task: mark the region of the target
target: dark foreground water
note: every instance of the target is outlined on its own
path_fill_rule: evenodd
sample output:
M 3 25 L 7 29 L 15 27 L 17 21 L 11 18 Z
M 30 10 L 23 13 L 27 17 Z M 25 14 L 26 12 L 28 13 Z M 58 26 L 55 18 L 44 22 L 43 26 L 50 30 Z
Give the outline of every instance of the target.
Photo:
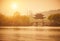
M 0 27 L 0 41 L 60 41 L 60 27 Z

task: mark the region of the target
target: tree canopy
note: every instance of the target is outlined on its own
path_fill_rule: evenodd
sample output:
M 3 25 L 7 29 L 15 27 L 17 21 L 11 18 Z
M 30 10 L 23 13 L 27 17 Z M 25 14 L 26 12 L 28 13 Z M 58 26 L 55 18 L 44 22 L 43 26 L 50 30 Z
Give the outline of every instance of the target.
M 48 17 L 48 18 L 52 23 L 52 20 L 55 25 L 60 25 L 60 13 L 56 13 L 58 14 L 53 14 Z
M 30 25 L 29 21 L 30 21 L 28 16 L 24 16 L 24 15 L 21 16 L 19 12 L 15 12 L 13 17 L 8 17 L 4 15 L 3 16 L 0 12 L 0 26 L 29 26 Z

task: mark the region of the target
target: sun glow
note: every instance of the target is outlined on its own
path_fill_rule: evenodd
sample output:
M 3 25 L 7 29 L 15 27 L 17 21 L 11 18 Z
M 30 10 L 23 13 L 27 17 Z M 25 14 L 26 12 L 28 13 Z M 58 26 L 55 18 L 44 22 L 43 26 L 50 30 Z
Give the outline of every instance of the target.
M 17 3 L 12 3 L 11 6 L 12 9 L 15 10 L 16 10 L 18 6 L 17 7 Z
M 17 11 L 18 5 L 18 4 L 13 2 L 13 3 L 10 4 L 10 8 L 12 11 L 10 12 L 14 11 L 12 12 L 14 13 L 8 13 L 6 16 L 10 17 L 13 16 L 15 11 Z

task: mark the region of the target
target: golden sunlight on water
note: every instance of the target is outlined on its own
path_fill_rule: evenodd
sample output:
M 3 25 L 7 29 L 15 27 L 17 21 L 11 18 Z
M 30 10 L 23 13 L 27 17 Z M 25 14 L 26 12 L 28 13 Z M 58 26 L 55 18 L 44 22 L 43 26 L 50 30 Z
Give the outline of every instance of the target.
M 60 27 L 0 27 L 0 41 L 60 41 Z

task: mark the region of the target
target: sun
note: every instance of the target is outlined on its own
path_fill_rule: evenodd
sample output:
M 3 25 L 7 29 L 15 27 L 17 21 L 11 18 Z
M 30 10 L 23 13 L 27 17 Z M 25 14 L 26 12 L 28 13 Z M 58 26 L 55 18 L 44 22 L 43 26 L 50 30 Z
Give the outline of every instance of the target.
M 10 4 L 10 6 L 11 12 L 14 12 L 12 13 L 7 13 L 9 14 L 5 15 L 9 17 L 14 16 L 14 13 L 16 10 L 17 12 L 18 4 L 13 2 L 13 3 Z
M 16 10 L 18 6 L 17 3 L 12 3 L 11 6 L 12 9 L 15 10 Z

